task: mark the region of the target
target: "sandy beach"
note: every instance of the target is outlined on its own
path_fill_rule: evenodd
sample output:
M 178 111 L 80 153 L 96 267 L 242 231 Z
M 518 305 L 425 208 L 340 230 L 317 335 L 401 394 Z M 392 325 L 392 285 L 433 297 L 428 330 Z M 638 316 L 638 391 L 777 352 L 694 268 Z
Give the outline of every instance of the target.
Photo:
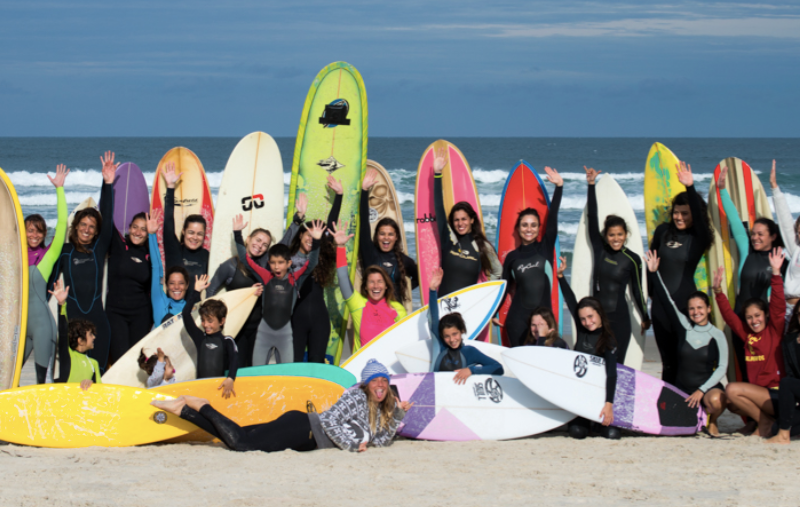
M 133 448 L 42 449 L 0 444 L 0 499 L 4 505 L 127 506 L 157 505 L 198 506 L 431 505 L 593 505 L 797 505 L 800 491 L 796 453 L 798 443 L 780 447 L 766 446 L 757 438 L 730 435 L 716 440 L 704 435 L 677 438 L 640 436 L 628 433 L 618 442 L 595 437 L 580 441 L 571 440 L 563 430 L 515 441 L 451 443 L 398 440 L 391 447 L 354 454 L 332 449 L 308 453 L 233 453 L 220 444 L 189 444 L 155 445 Z M 644 371 L 660 376 L 660 365 L 655 344 L 649 339 Z M 720 423 L 722 432 L 731 432 L 742 424 L 727 412 Z M 26 367 L 22 383 L 32 382 L 33 372 Z

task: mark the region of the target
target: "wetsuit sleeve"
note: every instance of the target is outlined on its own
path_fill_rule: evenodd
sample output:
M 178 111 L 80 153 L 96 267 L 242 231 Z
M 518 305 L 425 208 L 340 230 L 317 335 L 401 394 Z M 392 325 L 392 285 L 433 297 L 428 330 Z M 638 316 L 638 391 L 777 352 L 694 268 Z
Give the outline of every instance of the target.
M 587 198 L 587 225 L 591 244 L 594 251 L 595 262 L 598 262 L 599 258 L 599 254 L 603 248 L 603 239 L 600 233 L 599 227 L 598 208 L 595 185 L 588 185 Z M 548 233 L 550 229 L 549 216 L 548 218 Z
M 605 366 L 607 378 L 606 381 L 606 402 L 613 404 L 617 381 L 617 362 L 616 349 L 608 350 L 604 353 Z
M 742 223 L 741 219 L 735 206 L 731 199 L 727 189 L 721 189 L 720 196 L 727 219 L 739 253 L 739 261 L 738 274 L 741 279 L 742 270 L 749 253 L 749 240 L 746 229 Z
M 196 347 L 199 349 L 205 337 L 204 332 L 198 328 L 192 316 L 192 311 L 195 305 L 200 299 L 200 294 L 194 289 L 194 285 L 190 284 L 187 293 L 185 304 L 182 310 L 182 319 L 186 330 L 192 339 Z
M 416 262 L 412 258 L 405 254 L 402 254 L 402 259 L 406 276 L 410 278 L 411 284 L 411 290 L 415 289 L 419 287 L 419 283 L 418 268 Z
M 164 217 L 162 234 L 165 262 L 167 269 L 173 266 L 183 266 L 181 246 L 175 234 L 174 201 L 174 189 L 167 189 L 166 192 L 164 206 Z
M 220 264 L 210 281 L 206 291 L 207 298 L 208 297 L 214 296 L 221 288 L 230 284 L 234 277 L 237 264 L 227 261 Z
M 700 390 L 704 393 L 722 381 L 723 378 L 726 374 L 728 367 L 728 347 L 727 340 L 723 332 L 716 328 L 712 330 L 712 338 L 716 343 L 719 355 L 719 362 L 717 367 L 707 381 L 698 388 Z
M 771 288 L 771 292 L 769 302 L 770 317 L 768 325 L 772 328 L 774 336 L 779 339 L 783 338 L 785 322 L 786 306 L 783 281 L 780 275 L 773 275 L 770 282 Z
M 488 257 L 490 262 L 491 268 L 489 279 L 491 281 L 501 280 L 503 273 L 503 267 L 500 262 L 496 252 L 492 246 L 487 243 L 486 245 L 486 253 L 485 253 Z
M 692 326 L 682 312 L 680 312 L 667 290 L 660 273 L 656 272 L 654 290 L 660 301 L 669 301 L 669 306 L 665 305 L 665 309 L 669 319 L 672 323 L 673 327 L 679 327 L 687 331 L 692 329 Z
M 153 310 L 153 316 L 155 325 L 159 325 L 166 314 L 167 310 L 167 296 L 162 287 L 161 279 L 164 277 L 163 267 L 161 263 L 161 259 L 156 234 L 149 234 L 148 239 L 148 245 L 150 254 L 151 266 L 151 302 Z
M 343 299 L 347 300 L 351 298 L 354 292 L 353 287 L 350 281 L 348 271 L 348 264 L 346 254 L 346 248 L 343 246 L 337 246 L 337 276 Z
M 224 341 L 226 349 L 228 361 L 226 368 L 228 372 L 227 378 L 229 378 L 235 381 L 238 370 L 238 350 L 233 339 L 229 337 L 225 337 Z
M 702 198 L 697 192 L 694 185 L 686 187 L 690 209 L 694 222 L 693 232 L 700 242 L 702 251 L 706 251 L 711 244 L 713 239 L 709 227 L 709 218 L 707 213 L 703 213 L 701 204 Z
M 252 259 L 249 256 L 246 252 L 246 250 L 242 236 L 241 231 L 234 231 L 234 237 L 239 260 L 245 265 L 249 267 L 260 283 L 265 284 L 269 282 L 272 278 L 272 273 L 268 270 L 262 267 Z
M 359 218 L 361 221 L 361 231 L 359 235 L 359 252 L 363 268 L 379 264 L 376 248 L 369 233 L 371 229 L 369 225 L 369 192 L 361 190 Z
M 292 273 L 292 277 L 296 280 L 293 284 L 297 287 L 302 287 L 308 277 L 312 274 L 319 262 L 320 248 L 319 243 L 315 241 L 312 245 L 312 249 L 308 256 L 308 260 L 303 268 Z
M 114 200 L 113 185 L 104 183 L 101 190 L 100 207 L 100 211 L 102 219 L 102 223 L 99 235 L 95 243 L 94 250 L 95 258 L 99 265 L 99 270 L 102 274 L 102 267 L 112 239 L 115 229 L 113 220 Z
M 57 198 L 57 207 L 58 219 L 54 237 L 47 252 L 37 266 L 44 280 L 48 280 L 61 253 L 65 240 L 68 223 L 68 212 L 65 194 L 63 187 L 56 188 Z
M 779 188 L 774 188 L 772 191 L 777 220 L 785 246 L 789 253 L 788 257 L 793 257 L 798 247 L 795 240 L 794 221 L 785 196 Z
M 739 318 L 732 309 L 726 296 L 721 292 L 715 294 L 715 300 L 716 300 L 724 321 L 730 327 L 734 334 L 744 341 L 748 334 Z M 782 318 L 780 322 L 784 322 Z
M 632 268 L 629 273 L 630 277 L 629 281 L 632 291 L 634 302 L 640 313 L 644 321 L 649 320 L 649 317 L 647 307 L 647 299 L 643 291 L 642 284 L 642 262 L 640 257 L 633 252 L 625 250 L 625 254 L 628 256 L 632 263 Z
M 488 356 L 487 356 L 474 347 L 468 346 L 464 346 L 462 352 L 467 349 L 469 349 L 468 367 L 472 374 L 503 375 L 504 371 L 502 364 Z
M 438 296 L 437 291 L 430 290 L 429 294 L 428 317 L 429 330 L 432 337 L 437 340 L 440 346 L 447 347 L 443 340 L 439 335 L 438 326 L 439 328 L 439 315 Z
M 339 220 L 343 196 L 339 194 L 335 194 L 334 200 L 330 211 L 328 217 L 327 224 L 328 230 L 333 230 L 333 224 Z
M 283 237 L 278 243 L 289 247 L 292 241 L 299 231 L 303 223 L 303 221 L 296 212 L 294 216 L 292 222 L 286 230 Z
M 570 312 L 575 319 L 579 318 L 578 317 L 577 312 L 577 301 L 575 295 L 565 277 L 558 278 L 558 279 L 564 300 Z
M 62 312 L 62 307 L 58 306 L 58 340 L 59 362 L 59 378 L 54 381 L 58 383 L 66 383 L 69 377 L 71 368 L 71 357 L 69 353 L 68 336 L 68 324 L 66 316 Z
M 434 175 L 434 211 L 436 215 L 436 222 L 443 254 L 451 248 L 452 242 L 449 231 L 448 219 L 444 204 L 443 189 L 443 179 L 441 174 L 439 175 Z

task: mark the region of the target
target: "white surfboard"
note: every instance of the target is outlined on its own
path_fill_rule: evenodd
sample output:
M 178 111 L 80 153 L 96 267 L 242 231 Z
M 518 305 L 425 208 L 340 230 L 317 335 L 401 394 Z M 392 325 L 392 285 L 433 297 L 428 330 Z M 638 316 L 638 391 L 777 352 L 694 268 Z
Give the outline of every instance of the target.
M 369 359 L 375 358 L 387 367 L 390 373 L 406 373 L 394 352 L 417 341 L 430 339 L 428 327 L 428 306 L 426 305 L 387 329 L 341 364 L 341 367 L 351 372 L 358 378 Z M 506 281 L 493 281 L 467 287 L 438 299 L 440 317 L 448 313 L 459 312 L 465 320 L 467 332 L 467 339 L 472 340 L 484 329 L 499 307 L 505 288 Z
M 467 378 L 465 384 L 456 384 L 453 379 L 455 374 L 450 372 L 393 375 L 391 384 L 396 387 L 401 400 L 413 402 L 414 406 L 408 411 L 398 432 L 401 436 L 418 439 L 447 441 L 486 440 L 506 440 L 538 434 L 554 429 L 572 420 L 576 416 L 545 400 L 527 388 L 517 379 L 500 376 L 482 375 L 473 375 Z
M 182 321 L 182 315 L 178 314 L 154 329 L 121 357 L 102 377 L 103 383 L 139 387 L 146 387 L 147 373 L 138 366 L 138 357 L 143 347 L 147 355 L 155 354 L 160 347 L 170 359 L 175 368 L 178 381 L 194 380 L 196 376 L 197 360 L 197 353 L 195 345 L 186 331 Z M 210 298 L 225 301 L 228 311 L 223 331 L 226 336 L 236 336 L 245 323 L 258 299 L 253 288 L 244 288 Z M 198 311 L 199 304 L 193 309 L 193 316 L 197 325 L 200 326 L 201 322 Z
M 596 190 L 598 205 L 598 219 L 601 230 L 607 215 L 617 215 L 624 219 L 629 231 L 625 247 L 635 253 L 644 261 L 644 253 L 642 240 L 636 216 L 625 193 L 609 173 L 601 176 L 596 183 Z M 573 254 L 570 285 L 578 301 L 584 297 L 592 295 L 593 255 L 586 222 L 586 209 L 584 209 L 579 224 Z M 641 332 L 641 316 L 634 303 L 632 291 L 629 287 L 625 298 L 631 318 L 631 337 L 624 364 L 635 369 L 641 369 L 643 361 L 645 337 Z M 644 274 L 647 268 L 642 265 L 642 290 L 647 294 L 646 278 Z M 573 329 L 577 329 L 574 323 L 575 316 L 573 316 Z M 580 269 L 574 268 L 580 265 Z
M 282 161 L 278 146 L 272 137 L 262 132 L 254 132 L 241 139 L 234 149 L 229 158 L 224 171 L 216 202 L 214 221 L 220 226 L 213 228 L 210 248 L 208 274 L 212 278 L 220 264 L 237 254 L 231 225 L 235 215 L 242 214 L 247 225 L 242 233 L 245 240 L 251 231 L 260 228 L 266 229 L 272 234 L 273 244 L 282 238 L 284 218 L 284 179 Z
M 398 349 L 395 354 L 402 367 L 409 373 L 422 373 L 431 371 L 431 365 L 433 358 L 440 353 L 440 347 L 433 338 L 416 342 Z M 464 345 L 474 347 L 487 356 L 503 364 L 504 372 L 503 376 L 513 377 L 513 375 L 503 362 L 502 352 L 509 348 L 499 345 L 476 340 L 472 340 Z

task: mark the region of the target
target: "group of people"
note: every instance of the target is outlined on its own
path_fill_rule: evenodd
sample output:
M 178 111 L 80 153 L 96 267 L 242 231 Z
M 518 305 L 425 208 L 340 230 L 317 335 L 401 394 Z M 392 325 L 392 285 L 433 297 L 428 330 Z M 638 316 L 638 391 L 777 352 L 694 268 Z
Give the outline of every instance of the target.
M 208 224 L 200 214 L 186 217 L 180 239 L 174 235 L 174 189 L 181 176 L 170 163 L 162 171 L 167 185 L 162 226 L 158 213 L 134 215 L 126 231 L 117 231 L 113 223 L 115 162 L 113 152 L 101 156 L 103 181 L 99 209 L 83 208 L 68 225 L 64 184 L 70 171 L 60 164 L 51 180 L 57 191 L 58 220 L 52 242 L 45 246 L 46 224 L 39 214 L 25 218 L 31 278 L 26 359 L 33 349 L 38 381 L 83 382 L 86 388 L 154 327 L 183 312 L 186 329 L 198 348 L 198 378 L 223 377 L 223 397 L 233 395 L 237 368 L 277 362 L 324 362 L 331 326 L 323 292 L 337 283 L 353 318 L 356 351 L 405 316 L 410 305 L 410 290 L 419 286 L 415 261 L 403 252 L 400 227 L 390 217 L 378 221 L 374 235 L 361 234 L 357 250 L 363 280 L 359 291 L 350 283 L 345 245 L 352 237 L 339 217 L 344 190 L 340 181 L 328 176 L 331 209 L 326 221 L 306 221 L 307 196 L 299 194 L 291 224 L 276 244 L 271 230 L 253 229 L 245 239 L 241 233 L 248 224 L 238 215 L 230 227 L 238 253 L 208 274 L 209 252 L 202 247 Z M 626 292 L 631 287 L 644 332 L 652 325 L 663 364 L 663 379 L 687 393 L 690 407 L 702 403 L 709 416 L 708 433 L 718 436 L 717 419 L 726 408 L 749 420 L 742 430 L 769 437 L 778 418 L 780 430 L 773 441 L 787 441 L 800 388 L 800 247 L 800 232 L 777 185 L 774 166 L 771 178 L 779 224 L 761 217 L 748 232 L 725 189 L 725 169 L 716 183 L 740 254 L 739 288 L 734 309 L 721 291 L 722 273 L 714 273 L 715 298 L 731 331 L 741 380 L 722 386 L 728 364 L 728 343 L 723 332 L 710 323 L 710 298 L 695 287 L 694 272 L 714 237 L 703 198 L 695 190 L 691 167 L 683 164 L 676 171 L 686 191 L 674 197 L 669 220 L 656 229 L 645 262 L 625 246 L 630 231 L 624 219 L 611 215 L 600 225 L 594 184 L 600 172 L 586 167 L 588 229 L 594 258 L 593 295 L 577 301 L 564 275 L 567 260 L 561 257 L 556 277 L 574 322 L 574 349 L 604 358 L 607 372 L 606 400 L 598 426 L 580 418 L 570 423 L 569 434 L 582 439 L 594 430 L 611 439 L 621 435 L 612 425 L 617 362 L 624 362 L 632 331 Z M 520 245 L 501 262 L 486 236 L 477 211 L 467 202 L 458 202 L 446 213 L 442 188 L 445 153 L 437 151 L 434 162 L 434 202 L 440 239 L 443 258 L 428 287 L 431 300 L 485 280 L 507 279 L 511 306 L 504 326 L 511 346 L 568 347 L 558 333 L 551 301 L 552 282 L 547 266 L 553 259 L 564 182 L 556 169 L 544 168 L 555 188 L 546 222 L 533 207 L 520 211 L 515 227 Z M 373 436 L 386 444 L 409 405 L 397 402 L 380 379 L 364 372 L 362 390 L 334 405 L 337 415 L 310 417 L 287 413 L 268 430 L 238 429 L 202 400 L 186 398 L 162 406 L 223 438 L 234 449 L 308 449 L 332 445 L 350 449 L 334 436 L 347 417 L 367 417 Z M 455 381 L 462 384 L 470 374 L 503 374 L 502 365 L 464 343 L 465 320 L 457 313 L 439 317 L 436 304 L 429 313 L 431 334 L 440 346 L 432 370 L 456 372 Z M 260 299 L 236 337 L 224 334 L 227 309 L 222 301 L 206 299 L 200 307 L 201 329 L 195 325 L 190 312 L 201 296 L 254 286 Z M 156 354 L 138 356 L 152 386 L 176 381 L 176 372 L 160 348 Z M 360 216 L 369 217 L 369 193 L 377 174 L 368 170 L 361 187 Z M 272 431 L 299 427 L 295 439 L 272 439 Z M 57 323 L 47 309 L 48 293 L 61 304 Z M 652 307 L 648 316 L 647 296 L 642 289 L 645 263 Z M 103 295 L 103 269 L 108 260 L 108 292 Z M 156 240 L 163 226 L 164 265 Z M 56 349 L 61 362 L 57 377 L 53 368 Z

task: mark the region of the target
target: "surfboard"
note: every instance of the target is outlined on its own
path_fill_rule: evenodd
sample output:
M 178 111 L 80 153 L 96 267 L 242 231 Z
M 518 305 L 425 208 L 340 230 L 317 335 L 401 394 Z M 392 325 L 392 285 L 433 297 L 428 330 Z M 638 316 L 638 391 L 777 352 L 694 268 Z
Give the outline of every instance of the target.
M 155 354 L 159 346 L 170 359 L 176 371 L 176 377 L 181 381 L 196 379 L 197 351 L 193 341 L 185 330 L 182 319 L 182 315 L 178 314 L 155 328 L 124 354 L 102 377 L 103 383 L 146 388 L 147 373 L 139 367 L 138 360 L 142 347 L 147 355 Z M 253 288 L 243 288 L 209 298 L 221 300 L 226 304 L 228 311 L 223 330 L 225 335 L 235 337 L 244 325 L 258 299 Z M 193 312 L 196 324 L 200 326 L 201 322 L 198 311 L 201 302 L 196 305 Z
M 465 157 L 455 145 L 444 140 L 437 140 L 424 151 L 419 163 L 415 191 L 415 232 L 421 301 L 423 305 L 428 304 L 428 291 L 424 289 L 429 287 L 431 273 L 441 266 L 441 243 L 436 224 L 437 220 L 447 220 L 447 217 L 437 217 L 435 213 L 434 198 L 434 168 L 435 150 L 445 149 L 447 161 L 443 171 L 442 184 L 445 210 L 448 214 L 455 203 L 465 201 L 470 203 L 480 218 L 481 224 L 485 224 L 477 190 L 470 167 Z
M 122 386 L 95 384 L 84 392 L 77 383 L 63 384 L 46 384 L 27 386 L 0 392 L 0 411 L 4 414 L 0 421 L 0 440 L 16 444 L 50 448 L 77 448 L 94 446 L 107 447 L 124 447 L 151 443 L 186 434 L 197 429 L 194 425 L 174 415 L 160 410 L 149 404 L 154 400 L 167 400 L 172 398 L 155 391 Z
M 532 208 L 536 209 L 539 214 L 540 222 L 540 231 L 538 240 L 542 240 L 546 231 L 547 216 L 549 212 L 550 200 L 546 187 L 536 171 L 525 160 L 520 160 L 512 169 L 507 179 L 501 196 L 500 207 L 498 213 L 498 225 L 496 241 L 496 248 L 500 262 L 504 263 L 507 255 L 521 245 L 521 241 L 515 227 L 519 213 L 525 209 Z M 559 334 L 563 335 L 563 323 L 560 315 L 563 304 L 556 274 L 560 252 L 560 244 L 557 236 L 553 260 L 549 270 L 552 288 L 551 293 L 551 305 L 556 321 L 559 325 Z M 511 297 L 507 298 L 498 313 L 500 322 L 504 324 L 508 314 L 513 296 L 513 288 L 509 291 Z M 509 346 L 510 344 L 505 328 L 501 328 L 502 345 Z
M 339 219 L 349 222 L 349 232 L 356 236 L 346 245 L 350 268 L 351 283 L 355 274 L 359 228 L 359 209 L 360 187 L 366 167 L 368 114 L 366 91 L 360 74 L 353 66 L 345 62 L 334 62 L 322 69 L 312 83 L 304 105 L 296 140 L 287 212 L 287 228 L 296 210 L 295 203 L 298 194 L 305 193 L 308 198 L 307 220 L 326 220 L 334 198 L 333 193 L 327 186 L 327 176 L 332 175 L 343 182 L 344 191 Z M 332 364 L 339 364 L 348 316 L 338 285 L 336 282 L 324 291 L 331 321 L 331 333 L 325 359 Z
M 671 150 L 661 143 L 656 142 L 651 147 L 645 167 L 644 186 L 645 210 L 645 221 L 648 239 L 648 245 L 652 243 L 652 238 L 656 228 L 661 224 L 670 220 L 672 201 L 676 195 L 686 190 L 685 186 L 678 181 L 677 168 L 680 162 Z M 708 265 L 707 258 L 705 254 L 699 262 L 694 277 L 696 286 L 700 291 L 709 292 L 711 279 L 708 274 Z
M 231 226 L 233 218 L 238 214 L 242 214 L 247 225 L 242 233 L 245 240 L 253 230 L 260 228 L 270 231 L 274 245 L 282 238 L 284 214 L 283 197 L 283 165 L 279 149 L 273 138 L 264 132 L 254 132 L 241 139 L 232 152 L 226 165 L 218 193 L 214 214 L 214 218 L 220 226 L 212 235 L 209 257 L 208 276 L 213 276 L 220 264 L 237 255 Z
M 0 168 L 0 278 L 2 285 L 0 292 L 0 358 L 0 389 L 8 389 L 18 386 L 24 356 L 28 306 L 29 275 L 28 266 L 27 241 L 22 211 L 14 185 L 4 171 Z
M 603 358 L 574 351 L 549 347 L 518 347 L 503 352 L 506 364 L 523 384 L 543 398 L 567 411 L 595 422 L 601 422 L 599 416 L 605 403 L 605 364 Z M 613 406 L 614 419 L 612 426 L 653 435 L 694 435 L 705 423 L 705 414 L 701 405 L 692 410 L 684 399 L 689 396 L 673 386 L 644 373 L 619 364 L 616 369 L 618 377 Z
M 127 234 L 131 221 L 136 214 L 149 212 L 150 206 L 150 196 L 146 181 L 140 169 L 135 163 L 125 162 L 118 167 L 115 174 L 114 187 L 114 223 L 117 230 L 123 236 Z
M 242 426 L 266 423 L 274 420 L 286 412 L 294 410 L 307 412 L 310 402 L 319 413 L 326 411 L 340 398 L 344 391 L 342 386 L 332 381 L 310 377 L 269 375 L 237 378 L 234 384 L 235 397 L 223 400 L 222 391 L 218 389 L 224 378 L 210 378 L 176 383 L 147 390 L 162 395 L 174 397 L 186 395 L 207 399 L 217 411 Z M 208 441 L 214 438 L 203 430 L 198 430 L 171 440 L 171 443 L 187 441 Z
M 357 383 L 357 378 L 351 373 L 337 366 L 326 364 L 302 362 L 303 363 L 295 363 L 273 364 L 243 368 L 240 368 L 237 373 L 237 379 L 244 377 L 259 376 L 281 376 L 304 377 L 326 380 L 340 385 L 345 388 L 349 388 Z
M 203 247 L 209 249 L 213 230 L 214 212 L 213 200 L 204 169 L 198 157 L 190 149 L 183 147 L 177 147 L 171 149 L 163 156 L 158 165 L 153 183 L 151 206 L 151 213 L 157 209 L 162 211 L 157 236 L 163 264 L 166 270 L 167 266 L 164 261 L 163 236 L 164 231 L 163 222 L 164 201 L 167 189 L 163 174 L 164 166 L 169 162 L 174 162 L 176 174 L 182 174 L 180 179 L 176 184 L 174 193 L 175 197 L 174 216 L 175 227 L 174 234 L 180 239 L 186 217 L 193 214 L 201 214 L 207 223 Z
M 604 174 L 596 183 L 596 191 L 598 207 L 598 220 L 601 232 L 607 215 L 615 215 L 624 219 L 629 232 L 625 247 L 639 256 L 643 263 L 641 267 L 643 276 L 641 282 L 642 290 L 647 294 L 646 276 L 647 268 L 644 264 L 644 251 L 636 215 L 625 193 L 611 174 Z M 593 280 L 594 258 L 587 225 L 586 207 L 580 219 L 574 247 L 572 264 L 573 268 L 570 283 L 578 302 L 584 297 L 593 295 Z M 641 333 L 642 318 L 634 302 L 635 296 L 631 287 L 626 290 L 625 298 L 630 316 L 631 336 L 626 356 L 622 362 L 633 369 L 641 369 L 644 357 L 645 335 Z M 578 328 L 573 324 L 573 330 Z
M 347 359 L 341 366 L 359 378 L 369 359 L 375 358 L 385 366 L 390 373 L 406 373 L 396 356 L 396 351 L 417 341 L 430 339 L 428 327 L 428 306 L 427 304 L 387 329 Z M 500 304 L 506 281 L 494 281 L 470 286 L 440 298 L 438 302 L 440 316 L 458 311 L 464 319 L 467 332 L 466 340 L 473 340 L 490 321 Z
M 440 352 L 440 347 L 434 339 L 428 339 L 415 342 L 398 349 L 395 354 L 403 369 L 409 373 L 423 373 L 431 371 L 431 364 L 433 360 Z M 499 362 L 503 365 L 504 371 L 503 376 L 512 377 L 514 376 L 506 366 L 501 353 L 509 348 L 503 346 L 490 343 L 482 342 L 478 340 L 471 340 L 466 346 L 474 347 L 487 356 Z
M 451 441 L 492 440 L 506 440 L 538 434 L 554 429 L 572 420 L 575 416 L 545 400 L 527 388 L 517 379 L 499 376 L 481 375 L 471 375 L 464 385 L 458 385 L 453 381 L 454 372 L 412 373 L 392 376 L 391 385 L 396 386 L 401 400 L 413 402 L 414 406 L 409 409 L 398 432 L 400 436 L 423 440 Z

